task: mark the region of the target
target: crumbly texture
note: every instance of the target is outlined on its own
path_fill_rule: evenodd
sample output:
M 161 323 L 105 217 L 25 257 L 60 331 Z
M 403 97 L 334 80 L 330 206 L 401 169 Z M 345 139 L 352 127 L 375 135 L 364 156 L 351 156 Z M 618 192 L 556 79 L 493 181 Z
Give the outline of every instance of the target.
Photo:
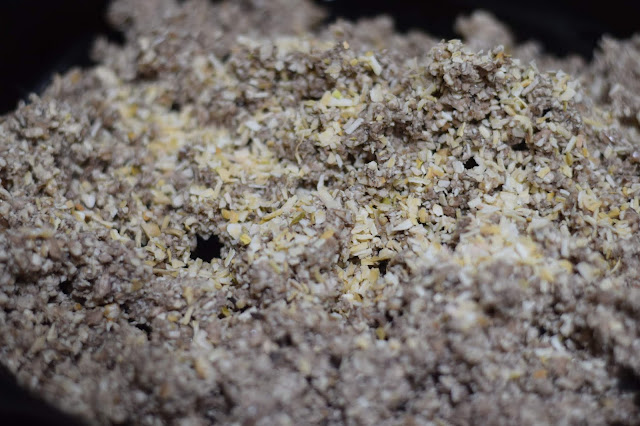
M 116 0 L 110 10 L 111 21 L 127 35 L 124 47 L 100 41 L 94 50 L 100 65 L 57 77 L 48 89 L 0 120 L 0 360 L 29 388 L 58 407 L 93 424 L 123 423 L 148 425 L 395 424 L 637 424 L 640 375 L 640 172 L 640 36 L 627 41 L 605 40 L 589 65 L 579 58 L 556 59 L 545 55 L 535 43 L 516 45 L 508 29 L 481 11 L 456 23 L 464 41 L 440 42 L 420 32 L 398 34 L 387 17 L 322 25 L 323 12 L 311 3 L 265 0 L 228 1 Z M 219 257 L 206 262 L 196 256 L 196 236 L 217 238 L 224 244 Z

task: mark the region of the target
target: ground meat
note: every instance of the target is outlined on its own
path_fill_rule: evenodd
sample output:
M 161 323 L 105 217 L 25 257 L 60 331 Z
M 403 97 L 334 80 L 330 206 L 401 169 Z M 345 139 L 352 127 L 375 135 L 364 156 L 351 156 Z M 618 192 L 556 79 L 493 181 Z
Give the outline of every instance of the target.
M 399 34 L 387 17 L 323 25 L 324 12 L 306 0 L 292 8 L 288 1 L 114 0 L 108 17 L 127 37 L 123 47 L 99 41 L 93 50 L 99 65 L 56 77 L 49 88 L 0 120 L 0 361 L 26 386 L 61 409 L 92 424 L 191 425 L 215 424 L 637 424 L 640 381 L 640 236 L 640 128 L 640 44 L 637 37 L 628 41 L 604 40 L 593 61 L 546 56 L 536 43 L 517 44 L 507 28 L 482 11 L 459 20 L 456 27 L 465 40 L 441 41 L 419 32 Z

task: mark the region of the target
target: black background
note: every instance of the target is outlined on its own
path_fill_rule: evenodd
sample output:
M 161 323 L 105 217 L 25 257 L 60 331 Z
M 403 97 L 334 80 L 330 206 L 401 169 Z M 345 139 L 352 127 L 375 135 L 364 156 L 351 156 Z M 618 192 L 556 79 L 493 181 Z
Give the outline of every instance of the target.
M 608 0 L 596 2 L 577 0 L 533 0 L 525 1 L 491 0 L 478 1 L 468 0 L 335 0 L 331 1 L 319 1 L 331 10 L 331 18 L 342 16 L 352 19 L 384 13 L 394 15 L 398 29 L 421 28 L 441 38 L 453 38 L 452 22 L 456 16 L 480 8 L 488 9 L 513 28 L 519 40 L 539 39 L 548 51 L 561 55 L 573 52 L 589 57 L 601 35 L 607 33 L 619 37 L 627 37 L 639 28 L 640 0 Z M 88 53 L 91 44 L 96 34 L 105 34 L 113 40 L 122 41 L 122 36 L 109 28 L 103 17 L 107 0 L 0 0 L 0 115 L 15 108 L 17 101 L 46 86 L 53 72 L 63 72 L 74 65 L 86 66 L 91 64 Z
M 623 39 L 640 30 L 640 0 L 611 0 L 596 2 L 573 0 L 541 0 L 519 1 L 497 0 L 474 1 L 470 0 L 409 1 L 401 0 L 336 0 L 320 2 L 331 10 L 330 19 L 340 16 L 352 19 L 384 13 L 394 16 L 398 29 L 419 28 L 444 39 L 456 37 L 452 29 L 454 18 L 478 8 L 488 10 L 511 26 L 519 40 L 536 39 L 541 41 L 547 51 L 560 55 L 576 53 L 589 58 L 601 35 L 607 33 Z M 47 85 L 53 73 L 61 73 L 73 66 L 90 66 L 89 49 L 96 35 L 102 34 L 117 42 L 122 42 L 122 35 L 110 29 L 104 19 L 106 0 L 0 0 L 0 114 L 11 111 L 20 99 L 24 99 L 31 92 L 38 92 Z M 19 389 L 6 369 L 0 368 L 0 423 L 7 425 L 17 424 L 70 425 L 76 424 Z

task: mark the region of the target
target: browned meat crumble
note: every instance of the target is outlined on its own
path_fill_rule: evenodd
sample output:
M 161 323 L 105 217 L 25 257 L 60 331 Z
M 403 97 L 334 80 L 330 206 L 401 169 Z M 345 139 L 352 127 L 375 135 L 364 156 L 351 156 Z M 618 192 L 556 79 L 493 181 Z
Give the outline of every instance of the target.
M 246 0 L 212 4 L 204 0 L 115 0 L 109 18 L 127 36 L 124 47 L 99 42 L 94 51 L 101 65 L 61 76 L 43 93 L 0 120 L 0 359 L 25 386 L 67 412 L 94 424 L 128 423 L 145 425 L 268 424 L 432 425 L 638 424 L 640 371 L 640 36 L 624 41 L 604 39 L 592 62 L 549 57 L 534 43 L 516 44 L 508 29 L 483 11 L 459 20 L 457 29 L 465 41 L 438 41 L 420 32 L 398 34 L 387 17 L 322 26 L 323 12 L 309 2 Z M 219 239 L 223 246 L 219 258 L 197 258 L 196 237 Z

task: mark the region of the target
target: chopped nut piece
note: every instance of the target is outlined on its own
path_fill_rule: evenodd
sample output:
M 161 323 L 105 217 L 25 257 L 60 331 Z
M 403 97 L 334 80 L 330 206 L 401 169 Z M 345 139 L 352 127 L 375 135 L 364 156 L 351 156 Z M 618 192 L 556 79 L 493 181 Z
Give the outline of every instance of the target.
M 153 238 L 158 237 L 161 235 L 161 231 L 158 225 L 154 223 L 142 223 L 141 226 L 143 229 L 148 238 Z

